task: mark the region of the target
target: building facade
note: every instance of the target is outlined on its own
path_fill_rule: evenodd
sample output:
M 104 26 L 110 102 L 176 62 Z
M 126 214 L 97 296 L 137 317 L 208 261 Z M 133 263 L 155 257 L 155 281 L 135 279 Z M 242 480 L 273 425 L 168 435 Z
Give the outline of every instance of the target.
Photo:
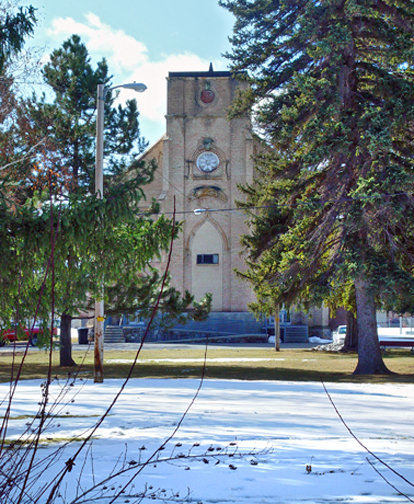
M 253 182 L 254 177 L 253 158 L 257 144 L 251 133 L 251 124 L 248 116 L 228 120 L 229 109 L 238 92 L 245 84 L 234 79 L 230 72 L 214 71 L 211 65 L 208 72 L 170 72 L 167 81 L 167 99 L 166 134 L 141 157 L 146 160 L 154 159 L 158 165 L 153 182 L 144 188 L 147 200 L 156 199 L 163 213 L 172 213 L 175 204 L 177 219 L 182 222 L 182 232 L 174 244 L 171 271 L 172 285 L 182 292 L 189 290 L 199 301 L 208 291 L 213 294 L 212 308 L 213 314 L 220 314 L 230 320 L 254 320 L 247 312 L 249 303 L 255 299 L 249 284 L 238 277 L 235 271 L 245 269 L 240 242 L 240 235 L 247 231 L 244 213 L 237 208 L 236 201 L 241 200 L 243 196 L 238 186 Z M 320 326 L 327 325 L 327 315 L 315 310 L 313 325 Z
M 215 72 L 211 68 L 209 72 L 192 72 L 170 73 L 167 82 L 167 100 L 166 135 L 143 155 L 144 160 L 155 159 L 158 165 L 153 182 L 144 188 L 148 200 L 155 198 L 161 206 L 161 211 L 169 213 L 173 211 L 175 201 L 177 220 L 181 221 L 183 228 L 179 238 L 175 243 L 171 268 L 172 284 L 182 292 L 187 289 L 199 300 L 209 291 L 213 294 L 213 312 L 246 312 L 248 303 L 253 300 L 251 288 L 238 278 L 234 270 L 245 268 L 241 256 L 240 235 L 246 230 L 243 213 L 236 208 L 235 201 L 242 198 L 238 185 L 253 181 L 253 141 L 250 131 L 249 117 L 228 120 L 227 116 L 230 105 L 241 85 L 229 72 Z

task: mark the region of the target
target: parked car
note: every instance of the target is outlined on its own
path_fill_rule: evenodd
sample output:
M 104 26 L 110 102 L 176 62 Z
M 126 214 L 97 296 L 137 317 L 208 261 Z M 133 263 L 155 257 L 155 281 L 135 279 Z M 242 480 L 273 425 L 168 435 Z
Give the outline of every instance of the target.
M 37 345 L 38 339 L 39 334 L 43 334 L 43 328 L 35 327 L 33 329 L 29 329 L 25 327 L 26 328 L 20 328 L 20 330 L 16 330 L 16 328 L 10 329 L 4 329 L 0 334 L 0 346 L 4 346 L 7 341 L 9 343 L 19 341 L 25 341 L 29 340 L 30 344 L 33 346 Z M 56 335 L 58 334 L 57 328 L 55 326 L 54 329 L 53 334 Z
M 333 343 L 344 343 L 346 335 L 347 330 L 347 326 L 345 325 L 340 325 L 332 334 Z

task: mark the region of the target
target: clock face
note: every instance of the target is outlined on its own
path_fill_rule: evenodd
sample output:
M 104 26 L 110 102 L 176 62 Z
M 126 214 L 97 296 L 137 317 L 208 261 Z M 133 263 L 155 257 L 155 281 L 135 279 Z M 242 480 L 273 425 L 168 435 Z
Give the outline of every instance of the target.
M 218 157 L 215 153 L 211 152 L 202 152 L 197 158 L 196 163 L 197 167 L 203 172 L 208 173 L 214 171 L 218 166 L 220 161 Z

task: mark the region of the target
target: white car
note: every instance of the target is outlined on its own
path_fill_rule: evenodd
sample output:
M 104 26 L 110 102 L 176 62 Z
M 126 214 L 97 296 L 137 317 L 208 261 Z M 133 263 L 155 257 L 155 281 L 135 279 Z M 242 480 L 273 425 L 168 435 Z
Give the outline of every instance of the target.
M 344 343 L 347 330 L 347 326 L 345 325 L 341 325 L 332 333 L 333 343 Z

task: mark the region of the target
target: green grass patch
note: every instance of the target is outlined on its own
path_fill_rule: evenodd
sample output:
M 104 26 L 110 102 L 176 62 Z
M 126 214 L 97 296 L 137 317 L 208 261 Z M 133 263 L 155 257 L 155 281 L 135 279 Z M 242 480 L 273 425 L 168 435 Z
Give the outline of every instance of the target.
M 357 358 L 356 354 L 313 351 L 306 349 L 283 349 L 276 353 L 273 347 L 255 347 L 213 346 L 208 349 L 207 358 L 206 377 L 220 379 L 315 381 L 354 382 L 414 382 L 414 355 L 407 350 L 393 349 L 384 354 L 384 360 L 388 368 L 396 374 L 385 376 L 353 376 L 352 373 L 356 366 Z M 198 378 L 202 375 L 204 348 L 200 346 L 164 347 L 160 346 L 156 348 L 143 349 L 133 373 L 133 377 L 182 378 Z M 104 378 L 125 378 L 129 370 L 136 351 L 136 346 L 131 344 L 131 349 L 119 351 L 106 350 L 104 354 Z M 80 365 L 83 361 L 81 368 L 62 368 L 58 366 L 59 358 L 58 353 L 54 353 L 52 375 L 63 379 L 79 371 L 82 378 L 93 377 L 93 353 L 90 349 L 87 354 L 80 351 L 73 351 L 74 360 Z M 47 372 L 48 353 L 33 351 L 27 356 L 22 373 L 22 379 L 45 379 Z M 10 382 L 12 360 L 12 356 L 2 353 L 0 357 L 0 382 Z M 17 355 L 15 365 L 20 362 L 21 356 Z
M 102 416 L 98 414 L 90 415 L 82 415 L 60 414 L 53 415 L 53 414 L 49 417 L 54 419 L 65 418 L 92 418 L 94 417 L 99 418 Z M 10 415 L 9 420 L 36 420 L 42 418 L 38 415 L 17 415 L 15 416 L 11 416 Z M 4 416 L 0 416 L 0 420 L 2 420 L 6 418 Z
M 86 436 L 82 437 L 83 436 L 78 436 L 74 437 L 52 437 L 40 438 L 39 443 L 39 448 L 45 447 L 56 444 L 62 444 L 76 442 L 83 442 L 86 438 Z M 95 440 L 95 437 L 91 438 Z
M 51 445 L 58 444 L 62 444 L 76 442 L 83 442 L 87 437 L 77 436 L 75 437 L 42 437 L 39 439 L 39 443 L 38 447 L 39 449 L 47 447 Z M 23 439 L 14 440 L 6 439 L 4 442 L 4 446 L 8 448 L 28 446 L 30 447 L 32 445 L 34 436 Z M 95 437 L 91 438 L 95 440 Z

